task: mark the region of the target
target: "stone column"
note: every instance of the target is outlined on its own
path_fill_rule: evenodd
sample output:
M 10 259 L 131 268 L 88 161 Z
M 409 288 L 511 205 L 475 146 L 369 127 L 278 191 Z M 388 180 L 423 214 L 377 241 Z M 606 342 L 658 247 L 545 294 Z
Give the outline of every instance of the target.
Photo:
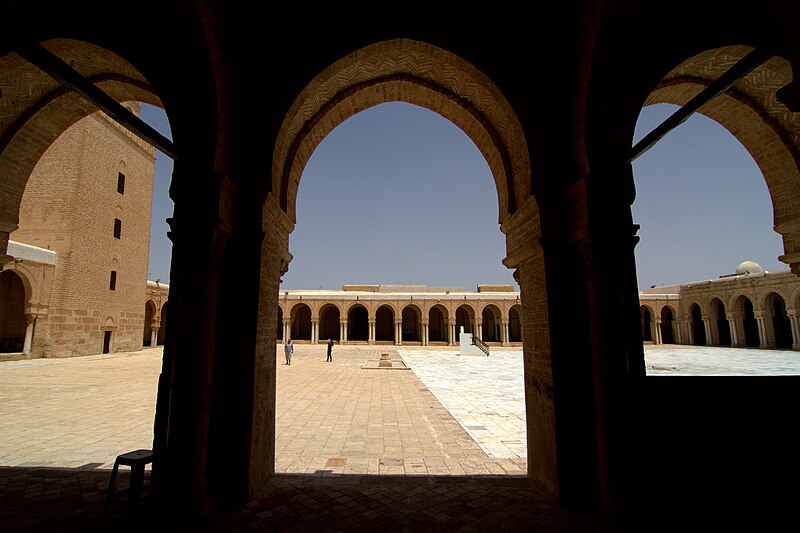
M 395 320 L 395 345 L 402 345 L 402 320 Z
M 376 320 L 374 319 L 369 319 L 368 322 L 369 327 L 368 340 L 368 344 L 373 345 L 375 344 L 375 336 Z
M 344 345 L 345 343 L 346 345 L 347 337 L 347 322 L 343 320 L 340 319 L 340 344 Z
M 765 320 L 766 320 L 764 313 L 760 311 L 754 312 L 754 316 L 757 322 L 759 338 L 759 348 L 767 348 L 769 345 L 769 341 L 767 333 L 766 324 Z
M 798 319 L 798 309 L 794 308 L 787 308 L 787 315 L 789 316 L 792 336 L 792 349 L 796 350 L 800 349 L 800 322 Z
M 702 313 L 701 317 L 703 321 L 706 339 L 706 345 L 710 346 L 718 344 L 715 339 L 713 339 L 711 324 L 707 313 Z
M 662 321 L 660 317 L 661 316 L 657 316 L 653 322 L 654 326 L 653 336 L 653 340 L 656 345 L 662 344 L 662 338 L 661 329 Z
M 160 328 L 160 319 L 153 319 L 151 325 L 151 337 L 150 346 L 153 347 L 157 346 L 158 332 Z
M 312 318 L 311 323 L 311 343 L 316 345 L 319 341 L 319 320 L 317 317 L 316 319 Z
M 482 329 L 482 321 L 476 320 L 475 323 L 475 334 L 479 339 L 483 340 Z
M 456 339 L 455 330 L 455 320 L 448 320 L 448 346 L 454 346 L 455 344 L 455 337 Z
M 162 369 L 159 379 L 153 447 L 155 454 L 152 477 L 154 491 L 168 499 L 171 507 L 201 514 L 210 509 L 212 500 L 209 489 L 208 471 L 211 415 L 211 385 L 214 381 L 214 349 L 216 345 L 219 261 L 229 235 L 219 222 L 221 176 L 176 163 L 170 194 L 175 201 L 174 216 L 167 220 L 171 228 L 167 235 L 172 241 L 172 260 L 170 268 L 170 301 Z
M 429 321 L 427 320 L 423 320 L 422 323 L 422 345 L 426 347 L 429 343 Z
M 33 313 L 25 313 L 26 324 L 26 328 L 23 347 L 23 354 L 30 354 L 31 350 L 33 336 L 35 324 L 38 315 Z
M 737 347 L 739 346 L 737 326 L 735 313 L 731 312 L 726 312 L 726 318 L 728 322 L 731 339 L 731 347 Z

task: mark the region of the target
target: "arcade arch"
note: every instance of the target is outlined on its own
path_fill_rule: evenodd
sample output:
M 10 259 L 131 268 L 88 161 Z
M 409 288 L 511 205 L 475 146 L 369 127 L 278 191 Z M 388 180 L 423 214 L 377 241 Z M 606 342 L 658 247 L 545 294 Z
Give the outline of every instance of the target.
M 394 310 L 388 305 L 382 305 L 376 310 L 375 317 L 375 338 L 377 343 L 386 342 L 395 342 Z
M 348 311 L 347 326 L 347 341 L 363 341 L 365 342 L 369 340 L 369 314 L 367 309 L 362 305 L 358 304 L 350 307 Z
M 322 307 L 319 313 L 319 320 L 320 340 L 331 340 L 338 341 L 342 340 L 342 323 L 340 319 L 340 310 L 336 305 L 330 304 Z
M 428 341 L 431 343 L 445 343 L 449 342 L 449 331 L 448 316 L 447 309 L 438 303 L 430 308 L 428 314 Z
M 310 341 L 312 338 L 312 314 L 311 309 L 306 303 L 301 303 L 294 306 L 291 313 L 291 333 L 290 337 L 293 341 L 302 340 Z

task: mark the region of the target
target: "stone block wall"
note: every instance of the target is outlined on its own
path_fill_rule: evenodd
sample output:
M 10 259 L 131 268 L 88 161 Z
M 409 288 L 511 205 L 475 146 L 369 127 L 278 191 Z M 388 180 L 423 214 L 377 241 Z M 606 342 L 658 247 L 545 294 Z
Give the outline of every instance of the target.
M 94 354 L 103 352 L 105 331 L 111 331 L 110 352 L 141 350 L 147 276 L 155 153 L 153 149 L 99 112 L 81 120 L 64 132 L 43 155 L 30 177 L 21 203 L 19 228 L 10 235 L 12 240 L 52 250 L 59 255 L 46 323 L 37 325 L 44 330 L 43 350 L 46 355 L 58 357 Z M 115 220 L 119 220 L 119 234 L 115 236 Z M 125 187 L 117 187 L 123 178 Z M 129 105 L 138 112 L 138 105 Z M 115 283 L 112 290 L 112 270 Z

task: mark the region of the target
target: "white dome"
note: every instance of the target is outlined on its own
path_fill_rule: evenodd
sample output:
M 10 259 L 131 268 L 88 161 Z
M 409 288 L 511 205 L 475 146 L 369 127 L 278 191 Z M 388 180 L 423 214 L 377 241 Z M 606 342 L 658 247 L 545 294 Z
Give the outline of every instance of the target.
M 756 274 L 764 272 L 763 268 L 757 263 L 749 260 L 743 262 L 739 264 L 736 270 L 736 275 L 749 274 Z

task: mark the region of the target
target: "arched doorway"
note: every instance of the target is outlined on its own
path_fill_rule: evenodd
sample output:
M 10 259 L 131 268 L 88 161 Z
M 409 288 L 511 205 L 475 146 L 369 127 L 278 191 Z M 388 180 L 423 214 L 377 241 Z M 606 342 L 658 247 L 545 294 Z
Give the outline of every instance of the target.
M 320 341 L 324 341 L 330 339 L 337 341 L 341 340 L 340 313 L 338 307 L 331 305 L 326 305 L 320 310 L 319 327 L 320 332 L 319 339 Z
M 642 338 L 644 342 L 652 342 L 652 319 L 650 309 L 646 306 L 640 306 L 641 325 L 642 333 Z
M 456 311 L 456 341 L 460 341 L 460 333 L 462 326 L 465 333 L 473 333 L 474 329 L 474 311 L 469 305 L 460 305 Z
M 711 307 L 717 335 L 717 344 L 721 346 L 731 346 L 732 340 L 730 326 L 726 316 L 726 312 L 724 303 L 720 299 L 716 298 L 711 301 Z
M 311 336 L 312 325 L 311 322 L 311 310 L 309 306 L 305 304 L 297 304 L 292 310 L 291 334 L 290 337 L 293 340 L 302 340 L 311 341 Z
M 145 305 L 144 321 L 143 334 L 143 346 L 150 346 L 152 341 L 152 326 L 153 316 L 155 315 L 156 311 L 155 305 L 152 300 L 148 300 Z
M 283 339 L 284 324 L 283 323 L 283 310 L 279 305 L 278 309 L 276 325 L 276 339 L 281 342 Z
M 500 342 L 502 339 L 501 331 L 502 323 L 500 309 L 491 304 L 484 307 L 482 311 L 482 340 L 486 342 Z
M 692 333 L 693 344 L 701 346 L 707 345 L 707 342 L 705 326 L 702 316 L 702 312 L 700 306 L 697 304 L 692 304 L 690 308 L 690 325 Z
M 376 342 L 395 342 L 394 333 L 394 313 L 391 307 L 387 305 L 382 305 L 376 310 L 375 337 Z
M 742 295 L 737 301 L 737 307 L 743 335 L 744 342 L 744 346 L 752 347 L 756 347 L 760 346 L 760 338 L 757 321 L 754 315 L 754 307 L 750 299 Z
M 429 342 L 448 342 L 447 309 L 440 305 L 434 305 L 429 311 L 429 331 L 428 329 Z
M 368 341 L 369 335 L 368 310 L 363 306 L 361 305 L 355 305 L 348 310 L 347 333 L 347 341 Z
M 668 306 L 664 306 L 661 310 L 661 331 L 662 343 L 667 344 L 674 344 L 675 342 L 674 336 L 673 319 L 674 315 L 672 309 Z
M 771 324 L 774 335 L 774 347 L 781 349 L 792 349 L 792 337 L 790 320 L 787 313 L 784 298 L 773 292 L 767 297 L 766 301 L 771 318 Z
M 521 309 L 521 305 L 514 305 L 509 310 L 509 342 L 516 343 L 522 342 L 522 338 L 521 315 L 520 316 Z
M 25 287 L 19 276 L 10 270 L 0 272 L 0 353 L 14 353 L 23 351 L 26 330 L 25 309 Z
M 402 316 L 401 334 L 403 342 L 420 342 L 421 338 L 420 331 L 421 327 L 420 312 L 416 306 L 410 305 L 403 308 L 401 316 Z

